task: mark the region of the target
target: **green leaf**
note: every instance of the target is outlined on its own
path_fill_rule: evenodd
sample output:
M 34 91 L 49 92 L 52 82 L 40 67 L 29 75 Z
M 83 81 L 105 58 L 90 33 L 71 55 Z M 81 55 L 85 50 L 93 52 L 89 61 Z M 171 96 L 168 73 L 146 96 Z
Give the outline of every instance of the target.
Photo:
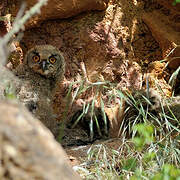
M 180 169 L 179 169 L 174 166 L 169 164 L 165 164 L 162 168 L 161 172 L 157 173 L 152 179 L 153 180 L 167 180 L 165 179 L 170 180 L 179 180 L 180 178 Z
M 133 140 L 133 141 L 135 145 L 138 150 L 141 150 L 145 144 L 145 142 L 143 138 L 138 137 L 134 137 Z
M 173 5 L 177 5 L 175 4 L 180 3 L 180 0 L 174 0 Z
M 131 158 L 127 160 L 126 159 L 123 163 L 123 165 L 122 169 L 129 171 L 135 171 L 137 166 L 137 160 L 135 158 Z
M 143 155 L 145 156 L 143 157 L 144 161 L 148 163 L 149 162 L 150 162 L 155 158 L 156 154 L 153 152 L 149 152 Z

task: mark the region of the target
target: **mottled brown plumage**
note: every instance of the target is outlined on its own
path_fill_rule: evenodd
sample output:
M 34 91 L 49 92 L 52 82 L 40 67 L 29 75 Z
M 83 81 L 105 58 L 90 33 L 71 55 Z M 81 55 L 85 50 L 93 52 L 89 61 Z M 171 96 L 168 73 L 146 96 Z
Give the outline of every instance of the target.
M 20 78 L 20 83 L 17 83 L 17 91 L 16 89 L 18 99 L 25 104 L 32 113 L 40 120 L 52 131 L 55 136 L 58 134 L 58 127 L 57 122 L 55 119 L 55 115 L 52 109 L 52 98 L 57 85 L 63 77 L 64 73 L 65 64 L 64 59 L 61 52 L 56 48 L 50 45 L 39 45 L 29 50 L 25 56 L 24 63 L 20 65 L 16 68 L 14 72 Z

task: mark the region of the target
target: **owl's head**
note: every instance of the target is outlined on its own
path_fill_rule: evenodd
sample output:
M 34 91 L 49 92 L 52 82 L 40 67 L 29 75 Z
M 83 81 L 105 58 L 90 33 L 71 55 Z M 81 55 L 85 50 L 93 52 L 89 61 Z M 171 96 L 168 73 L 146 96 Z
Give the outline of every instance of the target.
M 25 58 L 25 62 L 34 72 L 42 75 L 48 78 L 55 78 L 59 75 L 63 75 L 62 74 L 64 71 L 64 59 L 60 51 L 56 48 L 50 45 L 38 45 L 28 51 Z

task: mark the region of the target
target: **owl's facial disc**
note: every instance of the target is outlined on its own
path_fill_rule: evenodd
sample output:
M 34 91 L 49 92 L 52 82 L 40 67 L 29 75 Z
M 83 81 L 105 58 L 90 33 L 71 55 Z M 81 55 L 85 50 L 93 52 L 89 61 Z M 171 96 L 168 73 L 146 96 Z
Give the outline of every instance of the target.
M 31 69 L 35 72 L 42 75 L 43 76 L 47 77 L 47 78 L 56 76 L 57 71 L 59 66 L 60 66 L 60 61 L 61 57 L 59 55 L 56 51 L 52 51 L 50 48 L 50 50 L 45 48 L 40 49 L 36 48 L 37 49 L 34 49 L 30 52 L 29 53 L 28 64 Z

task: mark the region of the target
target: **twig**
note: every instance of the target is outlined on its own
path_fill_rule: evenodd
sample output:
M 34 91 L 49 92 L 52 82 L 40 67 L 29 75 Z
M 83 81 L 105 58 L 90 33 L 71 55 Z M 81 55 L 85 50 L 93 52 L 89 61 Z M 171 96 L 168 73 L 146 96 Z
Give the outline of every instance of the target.
M 47 3 L 48 0 L 39 0 L 28 12 L 27 10 L 25 14 L 23 17 L 25 6 L 25 4 L 22 5 L 20 10 L 14 22 L 12 27 L 8 33 L 2 38 L 0 38 L 0 63 L 4 65 L 6 61 L 8 54 L 8 49 L 7 47 L 9 42 L 11 41 L 12 37 L 22 29 L 23 29 L 24 25 L 34 14 L 39 13 L 40 13 L 40 8 Z
M 86 68 L 84 62 L 81 62 L 80 65 L 82 71 L 82 75 L 85 82 L 85 83 L 89 85 L 92 84 L 88 79 Z
M 25 5 L 24 3 L 22 7 L 21 5 L 21 10 L 20 10 L 16 19 L 15 20 L 12 28 L 11 31 L 4 36 L 4 42 L 8 43 L 13 36 L 15 34 L 19 32 L 24 26 L 24 25 L 34 14 L 39 13 L 40 13 L 40 8 L 47 3 L 48 0 L 39 0 L 39 2 L 32 7 L 29 11 L 27 11 L 23 17 L 21 17 L 22 15 L 22 11 L 24 11 L 24 7 Z

